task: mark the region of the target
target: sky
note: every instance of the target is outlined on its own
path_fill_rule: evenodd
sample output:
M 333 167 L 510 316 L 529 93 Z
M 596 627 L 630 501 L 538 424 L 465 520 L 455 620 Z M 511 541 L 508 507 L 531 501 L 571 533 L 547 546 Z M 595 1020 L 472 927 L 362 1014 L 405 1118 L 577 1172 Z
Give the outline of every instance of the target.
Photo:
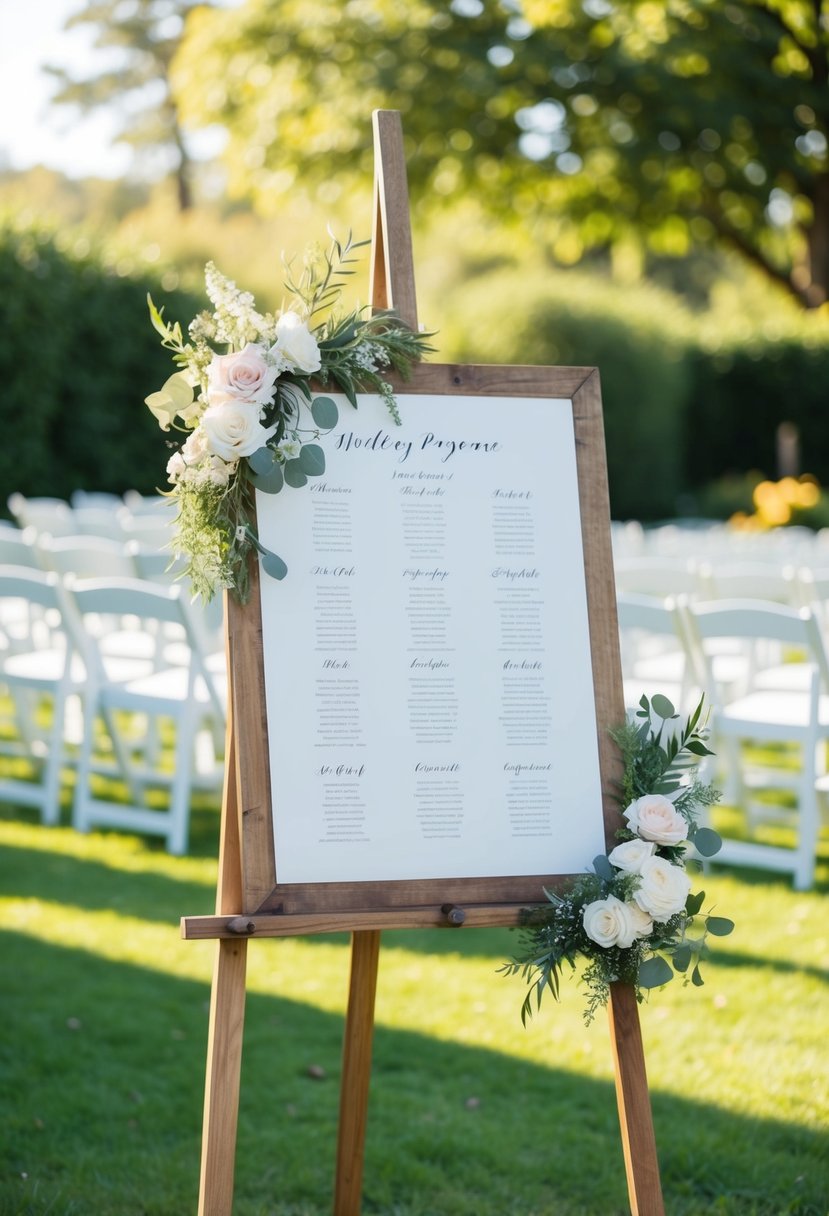
M 80 7 L 79 0 L 0 0 L 0 16 L 3 20 L 4 36 L 0 42 L 0 165 L 21 169 L 40 163 L 74 176 L 94 175 L 112 177 L 122 176 L 131 162 L 130 149 L 111 145 L 114 123 L 103 114 L 81 118 L 68 107 L 50 107 L 49 99 L 55 89 L 52 81 L 40 68 L 47 61 L 83 74 L 99 60 L 91 47 L 94 31 L 81 28 L 67 33 L 62 28 L 67 16 Z

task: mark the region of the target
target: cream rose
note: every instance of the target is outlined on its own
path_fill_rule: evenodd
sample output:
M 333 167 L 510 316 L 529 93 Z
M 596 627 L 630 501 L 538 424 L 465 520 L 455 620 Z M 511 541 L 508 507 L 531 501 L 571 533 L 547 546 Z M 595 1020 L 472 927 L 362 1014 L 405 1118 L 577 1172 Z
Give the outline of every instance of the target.
M 643 839 L 664 845 L 676 845 L 686 840 L 688 835 L 688 824 L 669 799 L 661 795 L 646 795 L 636 800 L 627 807 L 623 813 L 631 830 Z
M 208 369 L 208 399 L 211 405 L 219 403 L 228 397 L 242 401 L 253 402 L 264 405 L 272 401 L 279 367 L 266 359 L 266 351 L 256 343 L 247 343 L 242 351 L 225 355 L 214 355 Z
M 686 901 L 691 888 L 691 880 L 683 867 L 675 865 L 663 858 L 655 856 L 644 862 L 640 871 L 640 883 L 634 894 L 635 903 L 656 921 L 665 922 L 685 908 Z
M 644 861 L 654 855 L 656 847 L 655 843 L 637 838 L 617 845 L 608 855 L 608 859 L 613 866 L 627 873 L 638 874 Z
M 319 370 L 321 366 L 320 352 L 316 340 L 306 324 L 296 312 L 288 311 L 280 316 L 276 324 L 276 352 L 283 357 L 292 370 L 310 374 Z
M 265 429 L 259 421 L 260 409 L 259 404 L 229 398 L 219 404 L 211 405 L 202 416 L 201 425 L 209 452 L 228 462 L 232 462 L 252 454 L 264 445 L 276 430 L 275 425 Z
M 584 907 L 582 915 L 585 933 L 600 946 L 607 948 L 614 946 L 625 948 L 630 947 L 638 936 L 644 936 L 650 929 L 643 933 L 642 909 L 620 900 L 615 896 L 609 895 L 606 899 L 594 901 Z

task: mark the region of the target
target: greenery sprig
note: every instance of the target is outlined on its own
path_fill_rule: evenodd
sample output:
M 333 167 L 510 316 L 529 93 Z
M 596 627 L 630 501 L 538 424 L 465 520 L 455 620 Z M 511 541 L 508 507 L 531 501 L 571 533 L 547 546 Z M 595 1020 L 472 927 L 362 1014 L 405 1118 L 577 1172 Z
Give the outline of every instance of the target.
M 279 580 L 288 572 L 284 560 L 261 545 L 254 526 L 254 490 L 276 495 L 286 487 L 298 489 L 325 472 L 325 454 L 319 440 L 337 426 L 340 411 L 332 397 L 315 394 L 312 384 L 319 381 L 341 391 L 355 409 L 358 391 L 380 394 L 395 424 L 401 422 L 395 395 L 385 376 L 392 371 L 408 379 L 415 363 L 432 350 L 427 334 L 411 330 L 393 311 L 356 309 L 342 316 L 336 309 L 345 278 L 353 274 L 354 252 L 368 242 L 354 242 L 350 234 L 342 244 L 334 237 L 328 250 L 313 249 L 304 257 L 302 273 L 295 277 L 290 262 L 286 267 L 289 304 L 277 315 L 258 313 L 253 298 L 208 263 L 205 271 L 206 289 L 213 308 L 194 317 L 185 336 L 179 323 L 169 323 L 148 296 L 151 321 L 178 369 L 146 402 L 163 430 L 183 432 L 186 437 L 168 460 L 167 472 L 178 507 L 174 548 L 183 557 L 193 593 L 208 602 L 220 588 L 230 588 L 243 603 L 249 592 L 248 557 L 256 551 L 267 574 Z
M 686 866 L 696 864 L 685 855 L 689 843 L 700 857 L 713 857 L 723 844 L 715 830 L 698 824 L 699 810 L 717 803 L 719 792 L 696 779 L 692 770 L 701 758 L 712 754 L 707 746 L 702 699 L 682 726 L 671 702 L 659 693 L 650 699 L 643 695 L 634 720 L 610 731 L 625 763 L 618 794 L 627 826 L 617 831 L 618 844 L 607 854 L 594 857 L 591 870 L 573 881 L 563 894 L 544 889 L 547 904 L 525 911 L 520 947 L 514 958 L 499 969 L 505 975 L 520 974 L 530 987 L 520 1009 L 523 1024 L 539 1007 L 546 990 L 558 1001 L 564 963 L 574 970 L 580 958 L 587 961 L 581 979 L 588 992 L 584 1018 L 588 1025 L 609 997 L 611 983 L 631 983 L 640 1003 L 649 989 L 665 985 L 676 973 L 695 986 L 703 986 L 699 963 L 708 954 L 708 937 L 727 936 L 735 926 L 729 918 L 701 913 L 705 892 L 692 893 Z

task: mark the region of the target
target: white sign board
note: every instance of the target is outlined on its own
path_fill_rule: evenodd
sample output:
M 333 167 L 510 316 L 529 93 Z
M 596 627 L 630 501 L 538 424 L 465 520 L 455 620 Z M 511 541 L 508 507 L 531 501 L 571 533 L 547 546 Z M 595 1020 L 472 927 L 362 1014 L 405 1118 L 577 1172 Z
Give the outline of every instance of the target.
M 276 870 L 280 884 L 573 873 L 581 871 L 605 846 L 571 401 L 561 399 L 399 395 L 402 426 L 395 425 L 380 397 L 361 396 L 358 411 L 338 396 L 339 423 L 321 442 L 326 458 L 325 475 L 274 496 L 256 492 L 260 540 L 289 565 L 285 580 L 260 579 Z

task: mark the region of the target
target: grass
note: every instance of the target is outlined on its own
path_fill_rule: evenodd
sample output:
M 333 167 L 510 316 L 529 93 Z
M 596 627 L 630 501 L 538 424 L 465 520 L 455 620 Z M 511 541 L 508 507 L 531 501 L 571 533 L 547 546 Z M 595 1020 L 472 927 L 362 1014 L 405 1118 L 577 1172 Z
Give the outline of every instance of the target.
M 179 1216 L 196 1210 L 208 1003 L 214 945 L 179 940 L 179 915 L 212 911 L 215 891 L 216 811 L 205 804 L 194 814 L 192 855 L 177 860 L 138 838 L 42 828 L 30 813 L 6 811 L 0 822 L 0 925 L 3 1031 L 0 1041 L 0 1216 Z M 602 1017 L 588 1030 L 581 1023 L 582 998 L 576 981 L 524 1031 L 519 1018 L 522 984 L 495 974 L 515 942 L 508 930 L 392 932 L 383 935 L 364 1189 L 365 1216 L 614 1216 L 627 1210 L 608 1033 Z M 725 870 L 705 879 L 708 900 L 738 924 L 707 965 L 703 990 L 671 986 L 653 995 L 641 1013 L 667 1213 L 673 1216 L 825 1216 L 829 1210 L 829 1021 L 827 1017 L 829 849 L 824 848 L 815 891 L 794 894 L 786 878 Z M 345 935 L 251 943 L 236 1178 L 235 1216 L 312 1216 L 330 1212 L 348 952 Z

